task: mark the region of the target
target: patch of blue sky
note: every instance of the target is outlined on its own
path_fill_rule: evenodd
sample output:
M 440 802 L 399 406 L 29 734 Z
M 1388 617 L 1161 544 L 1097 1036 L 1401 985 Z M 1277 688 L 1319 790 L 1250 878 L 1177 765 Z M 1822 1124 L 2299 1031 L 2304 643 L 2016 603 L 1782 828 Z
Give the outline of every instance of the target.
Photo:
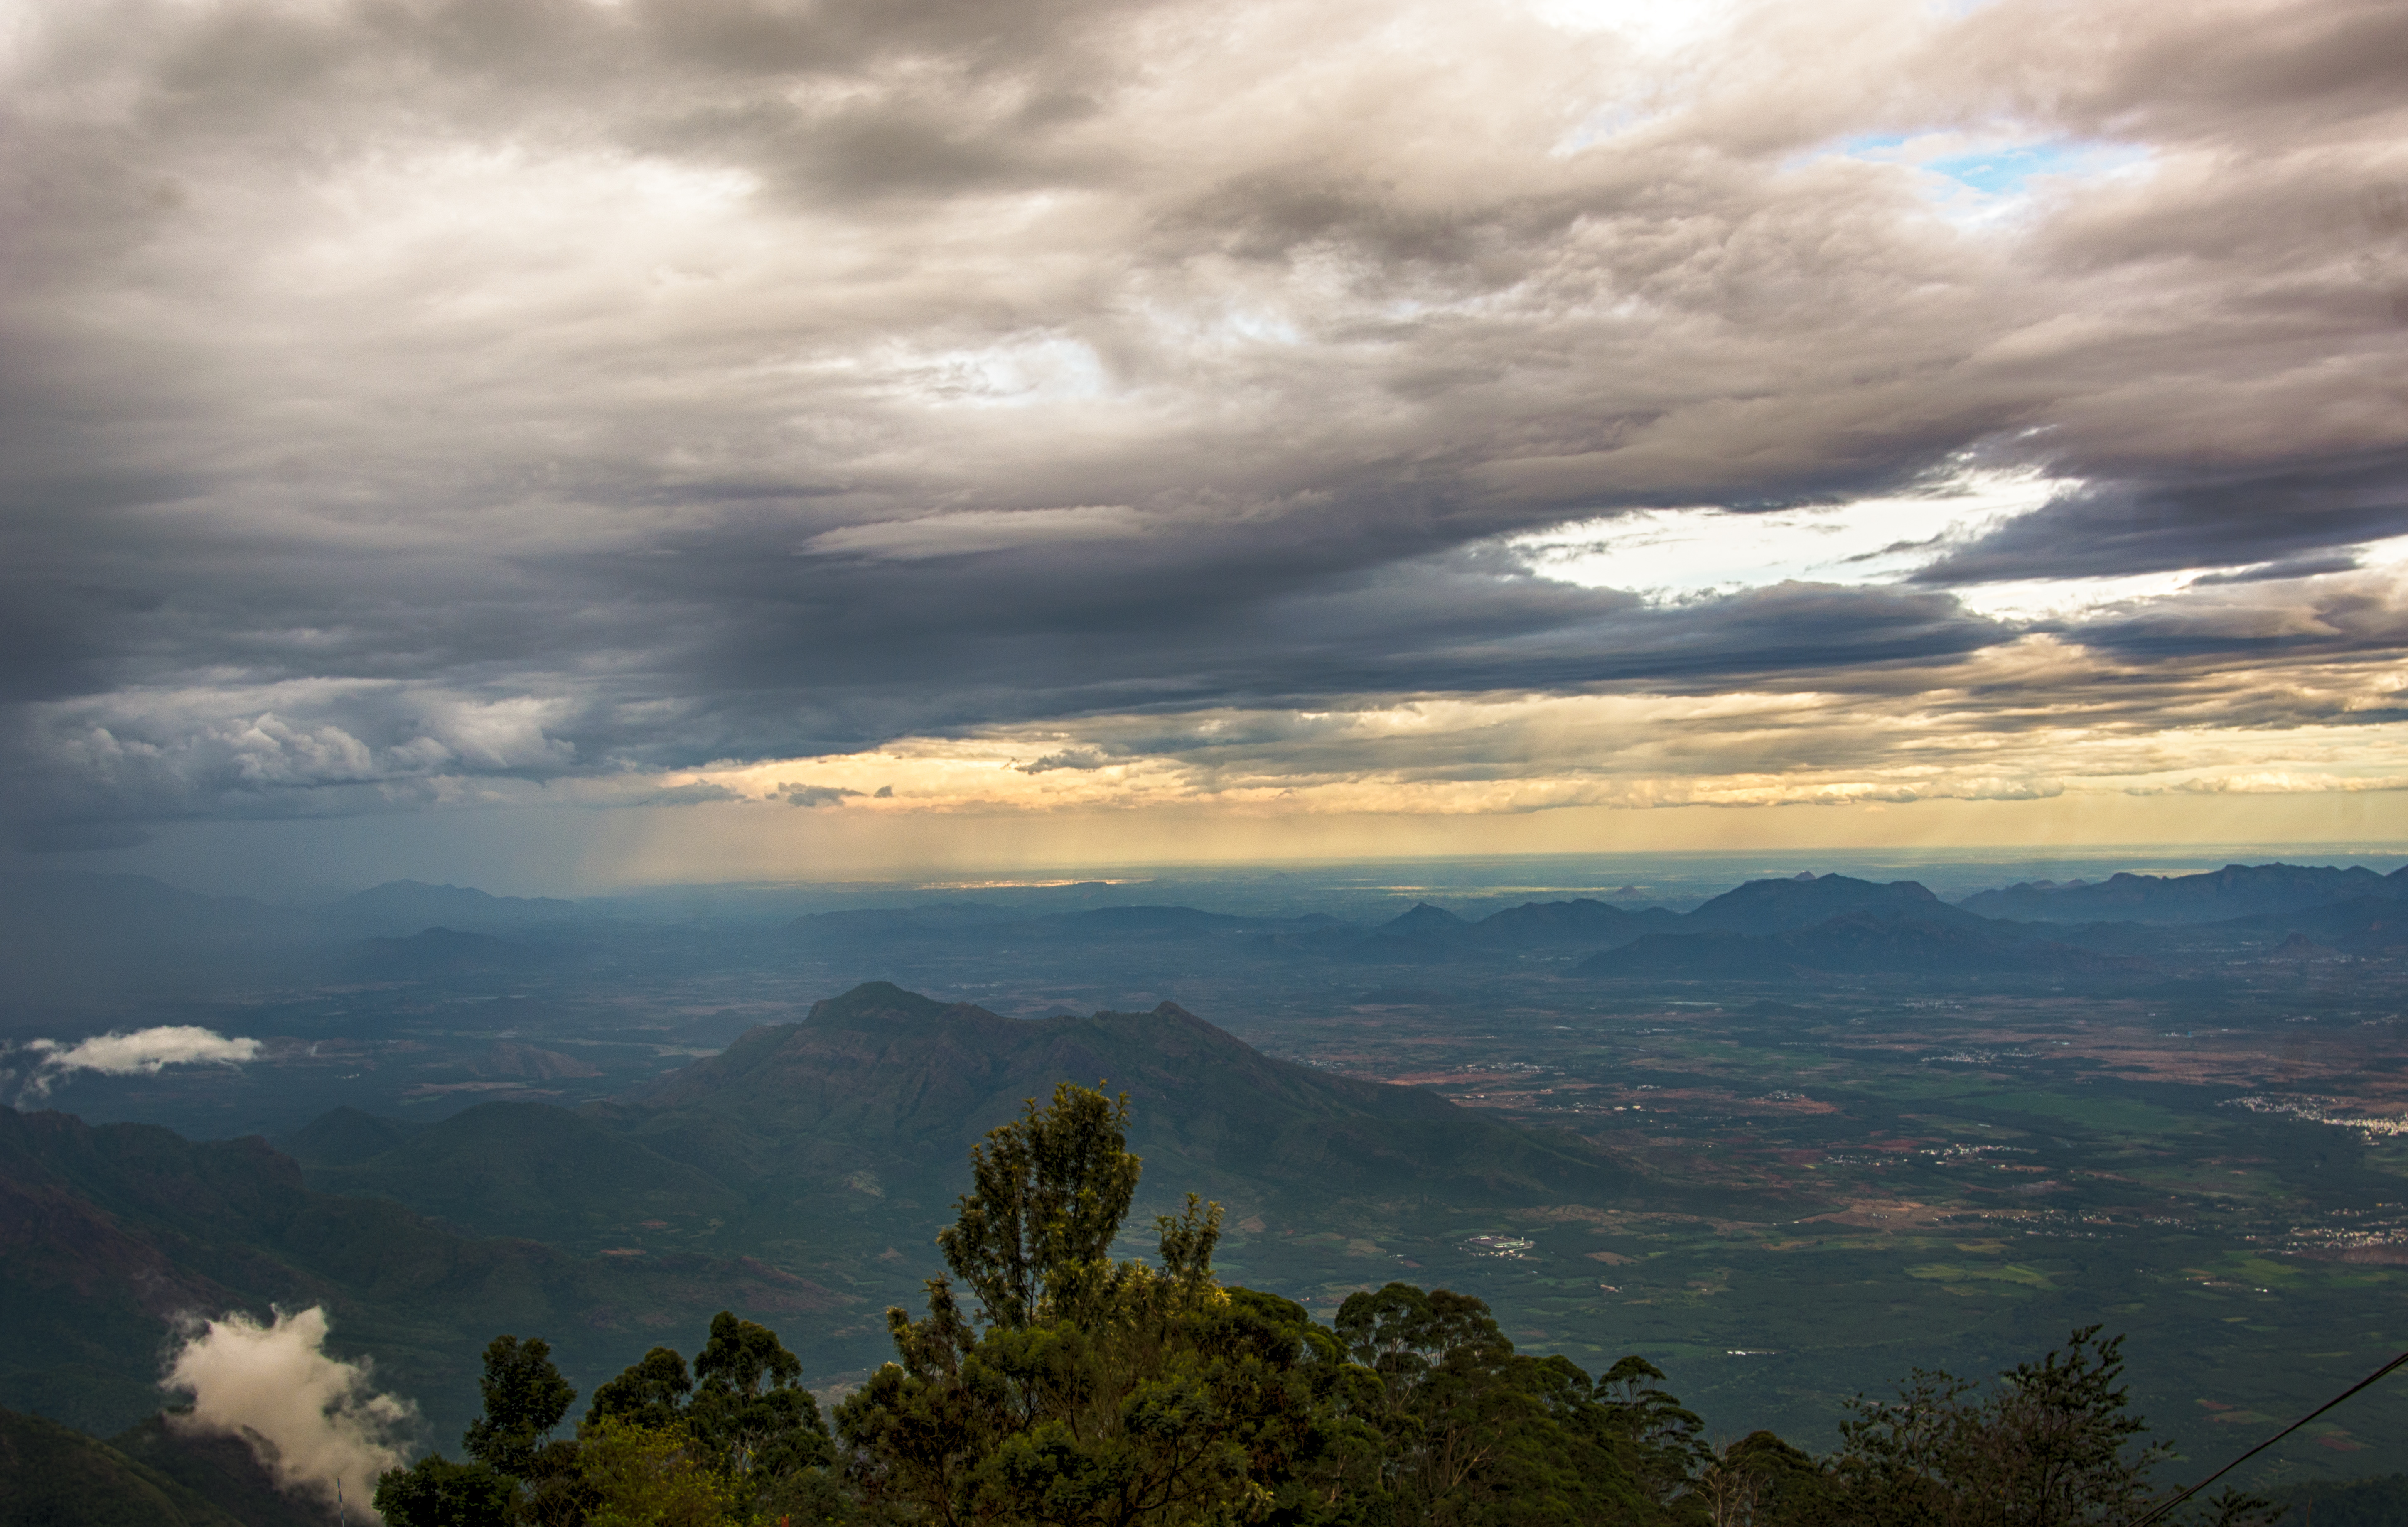
M 2007 197 L 2024 194 L 2042 178 L 2093 179 L 2132 169 L 2146 162 L 2149 152 L 2140 146 L 2088 140 L 2063 139 L 2003 146 L 1926 160 L 1918 167 L 1987 195 Z
M 1849 137 L 1792 161 L 1793 165 L 1841 158 L 1899 167 L 1911 172 L 1920 195 L 1942 216 L 1961 223 L 1980 223 L 2011 214 L 2046 183 L 2093 181 L 2137 172 L 2146 166 L 2151 152 L 2143 146 L 2106 140 L 2065 137 L 2017 137 L 2007 134 L 1943 131 L 1914 135 L 1870 134 Z

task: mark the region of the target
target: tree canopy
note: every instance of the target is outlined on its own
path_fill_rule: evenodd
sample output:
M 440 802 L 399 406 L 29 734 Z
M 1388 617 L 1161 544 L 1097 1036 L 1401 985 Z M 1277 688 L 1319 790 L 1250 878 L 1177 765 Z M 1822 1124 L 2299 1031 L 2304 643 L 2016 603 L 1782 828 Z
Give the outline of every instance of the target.
M 2114 1527 L 2145 1511 L 2164 1453 L 2128 1406 L 2120 1339 L 2088 1327 L 1987 1385 L 1917 1370 L 1893 1400 L 1856 1399 L 1838 1452 L 1819 1459 L 1764 1430 L 1715 1443 L 1645 1358 L 1627 1355 L 1595 1376 L 1563 1356 L 1519 1353 L 1478 1297 L 1398 1282 L 1348 1296 L 1326 1325 L 1279 1295 L 1221 1284 L 1211 1268 L 1223 1212 L 1189 1193 L 1180 1213 L 1155 1217 L 1154 1258 L 1111 1260 L 1142 1166 L 1126 1147 L 1127 1101 L 1066 1083 L 972 1149 L 972 1185 L 938 1246 L 950 1275 L 927 1279 L 925 1314 L 887 1310 L 896 1356 L 838 1406 L 832 1436 L 795 1358 L 769 1328 L 721 1311 L 693 1360 L 659 1346 L 595 1390 L 572 1439 L 552 1436 L 576 1397 L 541 1340 L 499 1336 L 485 1350 L 484 1413 L 464 1437 L 466 1463 L 431 1456 L 383 1477 L 375 1503 L 391 1527 L 793 1527 L 801 1520 L 847 1527 Z M 2265 1502 L 2229 1492 L 2188 1519 L 2233 1527 L 2272 1520 Z

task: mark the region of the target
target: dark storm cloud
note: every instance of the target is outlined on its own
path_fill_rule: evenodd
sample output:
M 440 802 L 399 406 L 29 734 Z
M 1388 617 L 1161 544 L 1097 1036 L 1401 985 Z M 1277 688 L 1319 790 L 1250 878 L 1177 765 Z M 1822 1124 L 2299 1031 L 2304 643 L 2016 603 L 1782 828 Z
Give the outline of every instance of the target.
M 2300 562 L 2294 572 L 2255 575 L 2294 577 L 2354 565 L 2347 558 L 2311 560 L 2311 554 L 2408 532 L 2408 453 L 2383 452 L 2369 460 L 2304 462 L 2276 472 L 2151 484 L 2108 483 L 2074 492 L 1942 556 L 1913 576 L 1919 584 L 1947 586 L 2015 579 L 2085 578 L 2192 568 Z
M 408 809 L 637 769 L 811 755 L 1026 721 L 1421 693 L 1781 689 L 1888 695 L 2019 635 L 1950 593 L 1994 582 L 2217 568 L 2185 603 L 2047 627 L 2128 664 L 2381 660 L 2402 640 L 2372 592 L 2286 593 L 2354 565 L 2356 546 L 2408 529 L 2402 449 L 2401 14 L 2386 5 L 2066 7 L 2008 0 L 1955 19 L 1874 3 L 1747 10 L 1684 52 L 1501 8 L 746 0 L 149 5 L 36 5 L 7 56 L 0 116 L 0 726 L 18 814 L 62 842 L 129 817 Z M 1668 603 L 1532 577 L 1510 537 L 1627 507 L 1832 503 L 1970 463 L 2041 468 L 2086 486 L 1944 553 L 1905 588 L 1774 587 Z M 2149 155 L 2147 173 L 2037 182 L 1993 223 L 1951 224 L 1913 172 L 1833 147 L 1911 135 L 2005 133 L 2036 143 L 2111 138 Z M 1074 747 L 1023 767 L 1082 773 Z

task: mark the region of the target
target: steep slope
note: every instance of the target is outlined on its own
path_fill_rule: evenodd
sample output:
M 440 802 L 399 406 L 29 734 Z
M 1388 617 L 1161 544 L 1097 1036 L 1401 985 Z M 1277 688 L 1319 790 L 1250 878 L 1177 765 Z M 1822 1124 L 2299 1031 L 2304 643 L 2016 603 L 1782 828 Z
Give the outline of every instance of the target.
M 408 1121 L 381 1118 L 354 1107 L 345 1106 L 330 1110 L 278 1144 L 306 1168 L 351 1166 L 396 1148 L 424 1126 Z
M 2397 899 L 2408 895 L 2408 868 L 2386 877 L 2361 867 L 2299 866 L 2277 863 L 2255 866 L 2229 864 L 2219 870 L 2191 876 L 2161 877 L 2118 873 L 2103 882 L 2063 886 L 2028 883 L 1977 893 L 1958 904 L 1962 910 L 1985 917 L 2042 921 L 2214 922 L 2246 917 L 2300 912 L 2323 905 L 2356 898 Z
M 1615 1165 L 1585 1149 L 1501 1126 L 1419 1090 L 1353 1080 L 1269 1058 L 1171 1003 L 1148 1012 L 1018 1021 L 967 1005 L 947 1006 L 881 982 L 816 1005 L 804 1023 L 754 1030 L 724 1052 L 656 1083 L 622 1120 L 631 1137 L 732 1182 L 737 1172 L 789 1172 L 826 1181 L 863 1172 L 910 1180 L 920 1192 L 956 1192 L 964 1151 L 984 1133 L 1066 1078 L 1129 1092 L 1135 1112 L 1132 1146 L 1147 1158 L 1146 1190 L 1166 1196 L 1186 1189 L 1332 1196 L 1349 1193 L 1610 1190 L 1627 1181 Z
M 289 1527 L 282 1518 L 259 1518 L 248 1522 L 187 1486 L 100 1440 L 44 1418 L 0 1408 L 0 1527 Z
M 386 1196 L 472 1234 L 519 1235 L 565 1246 L 582 1246 L 598 1236 L 607 1241 L 629 1222 L 653 1219 L 728 1218 L 743 1208 L 741 1196 L 691 1165 L 668 1160 L 577 1113 L 535 1103 L 495 1101 L 396 1137 L 384 1150 L 348 1163 L 313 1165 L 305 1171 L 309 1186 L 326 1192 Z
M 383 1376 L 424 1405 L 437 1432 L 456 1431 L 474 1405 L 473 1369 L 482 1344 L 499 1330 L 538 1331 L 552 1337 L 568 1364 L 612 1372 L 644 1349 L 653 1322 L 701 1322 L 715 1307 L 757 1308 L 771 1322 L 848 1303 L 815 1284 L 757 1263 L 688 1255 L 583 1259 L 530 1241 L 464 1238 L 383 1198 L 337 1196 L 307 1189 L 298 1164 L 257 1139 L 196 1143 L 150 1125 L 89 1125 L 68 1114 L 0 1111 L 0 1404 L 37 1405 L 53 1417 L 95 1432 L 113 1432 L 156 1408 L 159 1348 L 178 1314 L 324 1304 L 347 1349 L 374 1351 Z
M 155 1414 L 108 1440 L 108 1446 L 136 1464 L 168 1479 L 250 1527 L 337 1527 L 340 1520 L 333 1503 L 322 1503 L 312 1494 L 281 1491 L 247 1442 L 229 1434 L 196 1431 L 165 1414 Z M 352 1497 L 346 1517 L 358 1519 L 360 1500 Z M 351 1481 L 348 1489 L 372 1488 L 372 1481 Z

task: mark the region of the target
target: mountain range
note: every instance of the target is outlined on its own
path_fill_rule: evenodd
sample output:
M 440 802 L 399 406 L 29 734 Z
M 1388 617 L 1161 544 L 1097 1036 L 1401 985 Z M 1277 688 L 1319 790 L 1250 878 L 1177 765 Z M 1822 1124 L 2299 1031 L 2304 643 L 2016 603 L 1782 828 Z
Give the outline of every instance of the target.
M 2401 946 L 2384 926 L 2387 906 L 2408 898 L 2408 872 L 2276 863 L 2180 876 L 2118 874 L 2099 882 L 2026 882 L 1974 893 L 1951 906 L 1916 881 L 1872 882 L 1838 874 L 1749 881 L 1684 912 L 1582 898 L 1520 904 L 1474 919 L 1426 902 L 1369 927 L 1327 914 L 1253 916 L 1173 906 L 1118 906 L 1045 912 L 968 897 L 804 915 L 771 935 L 737 934 L 740 958 L 775 961 L 776 946 L 854 962 L 861 975 L 933 953 L 954 959 L 986 949 L 1125 967 L 1176 968 L 1181 960 L 1382 965 L 1560 963 L 1598 978 L 1793 978 L 1799 972 L 1908 977 L 2125 980 L 2143 976 L 2143 962 L 2190 947 L 2188 928 L 2247 946 L 2297 932 L 2353 953 L 2380 955 Z M 264 966 L 305 970 L 319 979 L 393 983 L 461 981 L 498 985 L 608 960 L 624 937 L 618 912 L 595 905 L 398 880 L 310 910 L 189 892 L 136 876 L 53 875 L 0 882 L 0 1004 L 84 1006 L 107 992 L 181 992 L 243 978 Z M 1696 939 L 1707 935 L 1720 942 L 1660 943 L 1621 961 L 1591 958 L 1654 937 Z M 675 958 L 675 941 L 656 941 L 648 958 Z M 2090 962 L 2052 944 L 2115 957 Z
M 1558 959 L 1579 974 L 1598 979 L 1794 979 L 1815 974 L 2120 983 L 2163 977 L 2153 959 L 2190 949 L 2195 929 L 2251 946 L 2300 932 L 2313 938 L 2354 938 L 2353 951 L 2378 953 L 2400 946 L 2383 927 L 2385 909 L 2408 894 L 2408 869 L 2383 877 L 2362 868 L 2310 868 L 2276 863 L 2173 878 L 2121 874 L 2102 882 L 2027 882 L 1947 904 L 1917 881 L 1873 882 L 1839 874 L 1757 880 L 1736 887 L 1684 913 L 1658 906 L 1633 909 L 1586 898 L 1525 903 L 1473 919 L 1426 902 L 1369 928 L 1320 915 L 1299 918 L 1240 917 L 1174 906 L 1130 906 L 1031 916 L 1002 907 L 946 904 L 822 914 L 796 920 L 791 935 L 873 958 L 917 947 L 1086 949 L 1110 959 L 1134 952 L 1426 966 Z
M 2121 872 L 2100 882 L 2056 884 L 2029 882 L 1971 895 L 1959 904 L 1964 910 L 1987 918 L 2042 921 L 2186 923 L 2217 922 L 2251 917 L 2292 915 L 2336 903 L 2367 898 L 2393 900 L 2408 897 L 2408 867 L 2384 877 L 2362 867 L 2300 866 L 2278 863 L 2252 866 L 2230 864 L 2217 871 L 2172 878 Z
M 573 1109 L 531 1103 L 486 1103 L 428 1126 L 400 1125 L 345 1109 L 322 1117 L 284 1142 L 317 1190 L 384 1195 L 468 1234 L 532 1234 L 561 1245 L 602 1249 L 644 1220 L 710 1227 L 718 1243 L 823 1250 L 873 1213 L 880 1244 L 933 1231 L 946 1220 L 970 1146 L 1064 1079 L 1101 1086 L 1132 1101 L 1131 1146 L 1148 1163 L 1140 1203 L 1167 1209 L 1187 1190 L 1222 1199 L 1238 1214 L 1395 1195 L 1455 1202 L 1621 1197 L 1641 1180 L 1627 1164 L 1570 1136 L 1553 1138 L 1504 1125 L 1425 1091 L 1350 1078 L 1266 1056 L 1171 1003 L 1148 1012 L 1018 1020 L 871 982 L 813 1006 L 805 1022 L 755 1028 L 728 1048 L 619 1100 Z
M 649 1330 L 727 1307 L 795 1332 L 789 1343 L 828 1364 L 876 1338 L 870 1324 L 847 1315 L 931 1270 L 927 1245 L 964 1186 L 968 1147 L 1063 1079 L 1102 1084 L 1132 1097 L 1131 1146 L 1146 1160 L 1140 1215 L 1201 1191 L 1245 1216 L 1320 1222 L 1344 1201 L 1448 1206 L 1623 1201 L 1648 1183 L 1629 1163 L 1576 1139 L 1518 1130 L 1418 1089 L 1361 1081 L 1268 1057 L 1181 1008 L 1022 1020 L 871 982 L 814 1006 L 804 1022 L 766 1026 L 629 1097 L 576 1110 L 528 1102 L 488 1104 L 423 1125 L 337 1108 L 283 1140 L 190 1141 L 151 1125 L 90 1125 L 63 1112 L 0 1114 L 0 1320 L 15 1334 L 0 1360 L 0 1398 L 105 1434 L 156 1406 L 154 1357 L 165 1321 L 182 1311 L 325 1305 L 343 1341 L 361 1344 L 422 1393 L 466 1393 L 460 1367 L 494 1330 L 544 1331 L 572 1365 L 605 1371 L 639 1354 Z

